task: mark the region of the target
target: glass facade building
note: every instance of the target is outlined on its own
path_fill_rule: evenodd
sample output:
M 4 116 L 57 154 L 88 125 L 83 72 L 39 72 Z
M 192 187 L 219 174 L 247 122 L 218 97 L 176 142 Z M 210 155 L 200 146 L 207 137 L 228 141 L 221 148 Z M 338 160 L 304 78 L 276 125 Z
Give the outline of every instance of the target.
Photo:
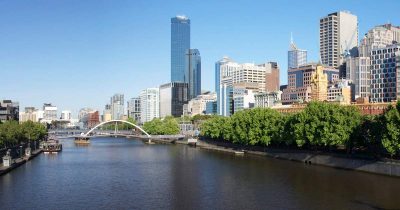
M 171 19 L 171 82 L 184 82 L 185 70 L 185 54 L 188 49 L 190 49 L 190 19 L 184 16 L 177 16 Z
M 296 49 L 292 49 L 288 51 L 288 68 L 298 68 L 298 67 L 306 64 L 307 62 L 307 52 L 306 50 Z
M 370 67 L 371 75 L 370 102 L 376 103 L 383 102 L 390 102 L 399 98 L 400 98 L 400 71 L 397 70 L 400 68 L 400 44 L 397 44 L 389 46 L 385 48 L 381 48 L 375 49 L 371 51 L 371 69 Z
M 188 49 L 186 52 L 186 71 L 184 77 L 184 82 L 188 84 L 188 100 L 190 100 L 196 97 L 201 94 L 201 59 L 200 54 L 198 49 Z

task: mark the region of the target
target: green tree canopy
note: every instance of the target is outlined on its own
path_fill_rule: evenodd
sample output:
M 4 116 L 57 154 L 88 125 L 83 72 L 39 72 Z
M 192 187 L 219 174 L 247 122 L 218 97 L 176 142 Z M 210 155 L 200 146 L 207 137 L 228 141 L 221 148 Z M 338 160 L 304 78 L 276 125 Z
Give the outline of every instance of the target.
M 156 118 L 148 122 L 144 123 L 143 128 L 145 131 L 151 135 L 174 135 L 179 134 L 180 130 L 177 120 L 170 116 L 169 116 L 162 119 Z

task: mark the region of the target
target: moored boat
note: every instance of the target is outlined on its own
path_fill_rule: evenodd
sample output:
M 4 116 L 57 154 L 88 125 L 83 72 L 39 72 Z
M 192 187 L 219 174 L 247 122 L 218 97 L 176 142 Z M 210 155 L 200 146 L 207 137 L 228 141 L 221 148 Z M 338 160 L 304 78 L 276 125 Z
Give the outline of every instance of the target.
M 48 153 L 54 153 L 61 152 L 62 150 L 62 145 L 58 140 L 54 139 L 51 139 L 42 143 L 42 148 L 43 152 Z

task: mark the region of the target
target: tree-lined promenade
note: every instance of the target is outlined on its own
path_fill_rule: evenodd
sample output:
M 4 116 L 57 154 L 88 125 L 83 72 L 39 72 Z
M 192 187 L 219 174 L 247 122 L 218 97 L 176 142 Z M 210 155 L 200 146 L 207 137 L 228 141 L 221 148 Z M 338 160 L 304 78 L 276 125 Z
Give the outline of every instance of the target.
M 201 134 L 203 137 L 245 145 L 269 146 L 295 148 L 317 149 L 319 150 L 346 149 L 348 153 L 355 152 L 360 152 L 367 153 L 374 156 L 389 155 L 393 157 L 400 154 L 400 102 L 394 107 L 390 106 L 384 114 L 376 116 L 362 116 L 357 108 L 352 106 L 343 106 L 335 104 L 319 102 L 312 102 L 302 111 L 295 114 L 282 114 L 272 109 L 258 108 L 240 111 L 229 117 L 216 116 L 204 121 L 201 125 Z
M 7 121 L 0 124 L 0 148 L 10 148 L 21 144 L 38 141 L 43 139 L 47 135 L 47 131 L 46 127 L 42 124 L 29 121 L 20 124 L 16 121 Z

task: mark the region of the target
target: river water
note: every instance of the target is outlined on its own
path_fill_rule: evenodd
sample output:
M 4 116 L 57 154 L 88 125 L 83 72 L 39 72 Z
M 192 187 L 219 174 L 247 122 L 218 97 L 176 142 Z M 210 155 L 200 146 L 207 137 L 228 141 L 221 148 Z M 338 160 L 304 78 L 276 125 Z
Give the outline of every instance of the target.
M 294 162 L 254 156 L 238 157 L 230 154 L 203 150 L 181 145 L 147 145 L 138 140 L 119 138 L 93 138 L 90 146 L 76 147 L 71 139 L 63 140 L 63 151 L 57 155 L 42 154 L 26 164 L 0 178 L 0 209 L 400 209 L 400 179 L 396 178 L 310 165 Z

